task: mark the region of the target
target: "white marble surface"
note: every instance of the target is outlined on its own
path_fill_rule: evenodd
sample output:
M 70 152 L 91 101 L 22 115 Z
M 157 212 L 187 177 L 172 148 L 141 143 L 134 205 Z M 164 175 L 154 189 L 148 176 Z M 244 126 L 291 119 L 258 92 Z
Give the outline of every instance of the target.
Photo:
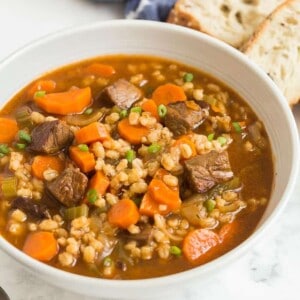
M 283 213 L 267 236 L 247 254 L 225 270 L 221 271 L 214 278 L 210 278 L 204 287 L 199 288 L 195 286 L 185 288 L 177 287 L 172 300 L 220 299 L 225 300 L 251 300 L 255 299 L 290 300 L 300 299 L 300 287 L 299 283 L 300 271 L 300 203 L 298 197 L 300 190 L 300 179 L 298 186 Z M 104 4 L 97 4 L 83 0 L 0 0 L 0 60 L 21 46 L 43 35 L 63 28 L 95 21 L 122 17 L 122 7 L 119 3 L 114 5 Z M 74 294 L 52 286 L 42 281 L 37 277 L 27 272 L 24 268 L 0 251 L 0 284 L 8 293 L 12 300 L 86 300 L 91 298 Z M 300 129 L 300 107 L 298 107 L 293 111 Z

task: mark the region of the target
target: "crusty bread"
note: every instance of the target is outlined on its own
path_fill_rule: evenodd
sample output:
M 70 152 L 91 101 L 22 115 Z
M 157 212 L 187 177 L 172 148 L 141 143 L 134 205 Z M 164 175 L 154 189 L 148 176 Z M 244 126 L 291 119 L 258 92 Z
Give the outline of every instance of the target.
M 284 0 L 178 0 L 168 18 L 168 22 L 193 28 L 199 30 L 226 42 L 231 45 L 238 48 L 249 38 L 259 24 L 280 4 L 284 2 Z
M 264 69 L 265 72 L 272 78 L 282 91 L 290 105 L 296 104 L 300 98 L 300 0 L 287 0 L 270 14 L 262 24 L 257 29 L 253 35 L 245 45 L 241 49 L 248 57 Z

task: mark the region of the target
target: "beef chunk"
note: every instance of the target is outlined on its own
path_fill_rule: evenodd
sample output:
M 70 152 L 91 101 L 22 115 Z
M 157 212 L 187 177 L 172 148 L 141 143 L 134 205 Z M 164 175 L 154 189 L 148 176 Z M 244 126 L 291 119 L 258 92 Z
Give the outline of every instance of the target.
M 50 217 L 50 214 L 46 205 L 39 203 L 34 202 L 33 200 L 29 198 L 18 197 L 12 201 L 11 205 L 11 209 L 19 209 L 24 212 L 28 216 L 33 219 L 37 219 L 37 220 Z
M 180 102 L 171 103 L 167 105 L 167 113 L 165 117 L 165 126 L 168 127 L 175 137 L 186 134 L 191 131 L 195 129 L 202 124 L 208 115 L 208 108 L 202 108 L 198 102 L 192 101 L 178 101 Z
M 106 103 L 110 103 L 112 105 L 116 105 L 122 109 L 127 109 L 131 107 L 133 103 L 140 99 L 142 95 L 142 94 L 141 90 L 126 80 L 124 79 L 119 79 L 111 85 L 110 85 L 103 90 L 101 97 Z
M 74 136 L 68 125 L 61 121 L 57 120 L 53 121 L 45 122 L 39 125 L 34 128 L 31 134 L 32 141 L 27 150 L 40 153 L 52 154 L 56 153 L 68 146 L 72 143 Z
M 232 173 L 227 151 L 223 151 L 221 154 L 215 151 L 212 151 L 206 154 L 199 155 L 185 161 L 184 164 L 186 175 L 187 180 L 189 185 L 192 190 L 196 192 L 203 193 L 207 191 L 213 187 L 217 183 L 223 182 L 228 180 L 233 177 L 233 171 Z
M 68 207 L 75 206 L 84 196 L 85 191 L 87 187 L 88 182 L 88 178 L 82 173 L 78 169 L 68 168 L 53 181 L 47 183 L 46 187 L 48 192 L 55 198 L 64 205 Z

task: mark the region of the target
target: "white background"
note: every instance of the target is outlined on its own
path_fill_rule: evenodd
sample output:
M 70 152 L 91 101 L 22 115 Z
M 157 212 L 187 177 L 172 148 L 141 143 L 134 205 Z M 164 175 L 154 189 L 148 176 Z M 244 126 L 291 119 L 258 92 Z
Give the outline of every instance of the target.
M 218 275 L 210 279 L 203 285 L 185 288 L 181 287 L 170 287 L 176 294 L 171 300 L 192 300 L 196 299 L 213 300 L 241 300 L 265 299 L 280 300 L 300 300 L 300 203 L 299 199 L 300 181 L 284 212 L 277 221 L 273 228 L 258 245 L 247 254 L 225 270 L 220 270 Z M 84 0 L 0 0 L 0 61 L 18 48 L 46 34 L 65 28 L 97 21 L 123 17 L 123 8 L 121 4 L 98 4 Z M 86 300 L 91 298 L 73 294 L 57 288 L 40 280 L 35 276 L 28 272 L 0 250 L 0 284 L 7 292 L 12 300 Z M 300 121 L 300 109 L 298 107 L 293 111 L 299 127 Z

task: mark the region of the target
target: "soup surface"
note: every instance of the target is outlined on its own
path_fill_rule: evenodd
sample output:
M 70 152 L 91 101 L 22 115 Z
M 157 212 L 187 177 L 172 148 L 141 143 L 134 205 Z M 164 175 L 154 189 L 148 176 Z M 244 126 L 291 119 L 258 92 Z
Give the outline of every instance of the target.
M 29 85 L 8 102 L 0 113 L 0 234 L 22 251 L 34 258 L 57 268 L 88 276 L 117 279 L 134 279 L 155 277 L 180 272 L 205 263 L 220 256 L 238 245 L 253 232 L 265 209 L 271 194 L 273 178 L 273 165 L 270 145 L 264 126 L 246 103 L 233 91 L 208 75 L 179 63 L 153 57 L 120 55 L 103 57 L 81 62 L 50 72 Z

